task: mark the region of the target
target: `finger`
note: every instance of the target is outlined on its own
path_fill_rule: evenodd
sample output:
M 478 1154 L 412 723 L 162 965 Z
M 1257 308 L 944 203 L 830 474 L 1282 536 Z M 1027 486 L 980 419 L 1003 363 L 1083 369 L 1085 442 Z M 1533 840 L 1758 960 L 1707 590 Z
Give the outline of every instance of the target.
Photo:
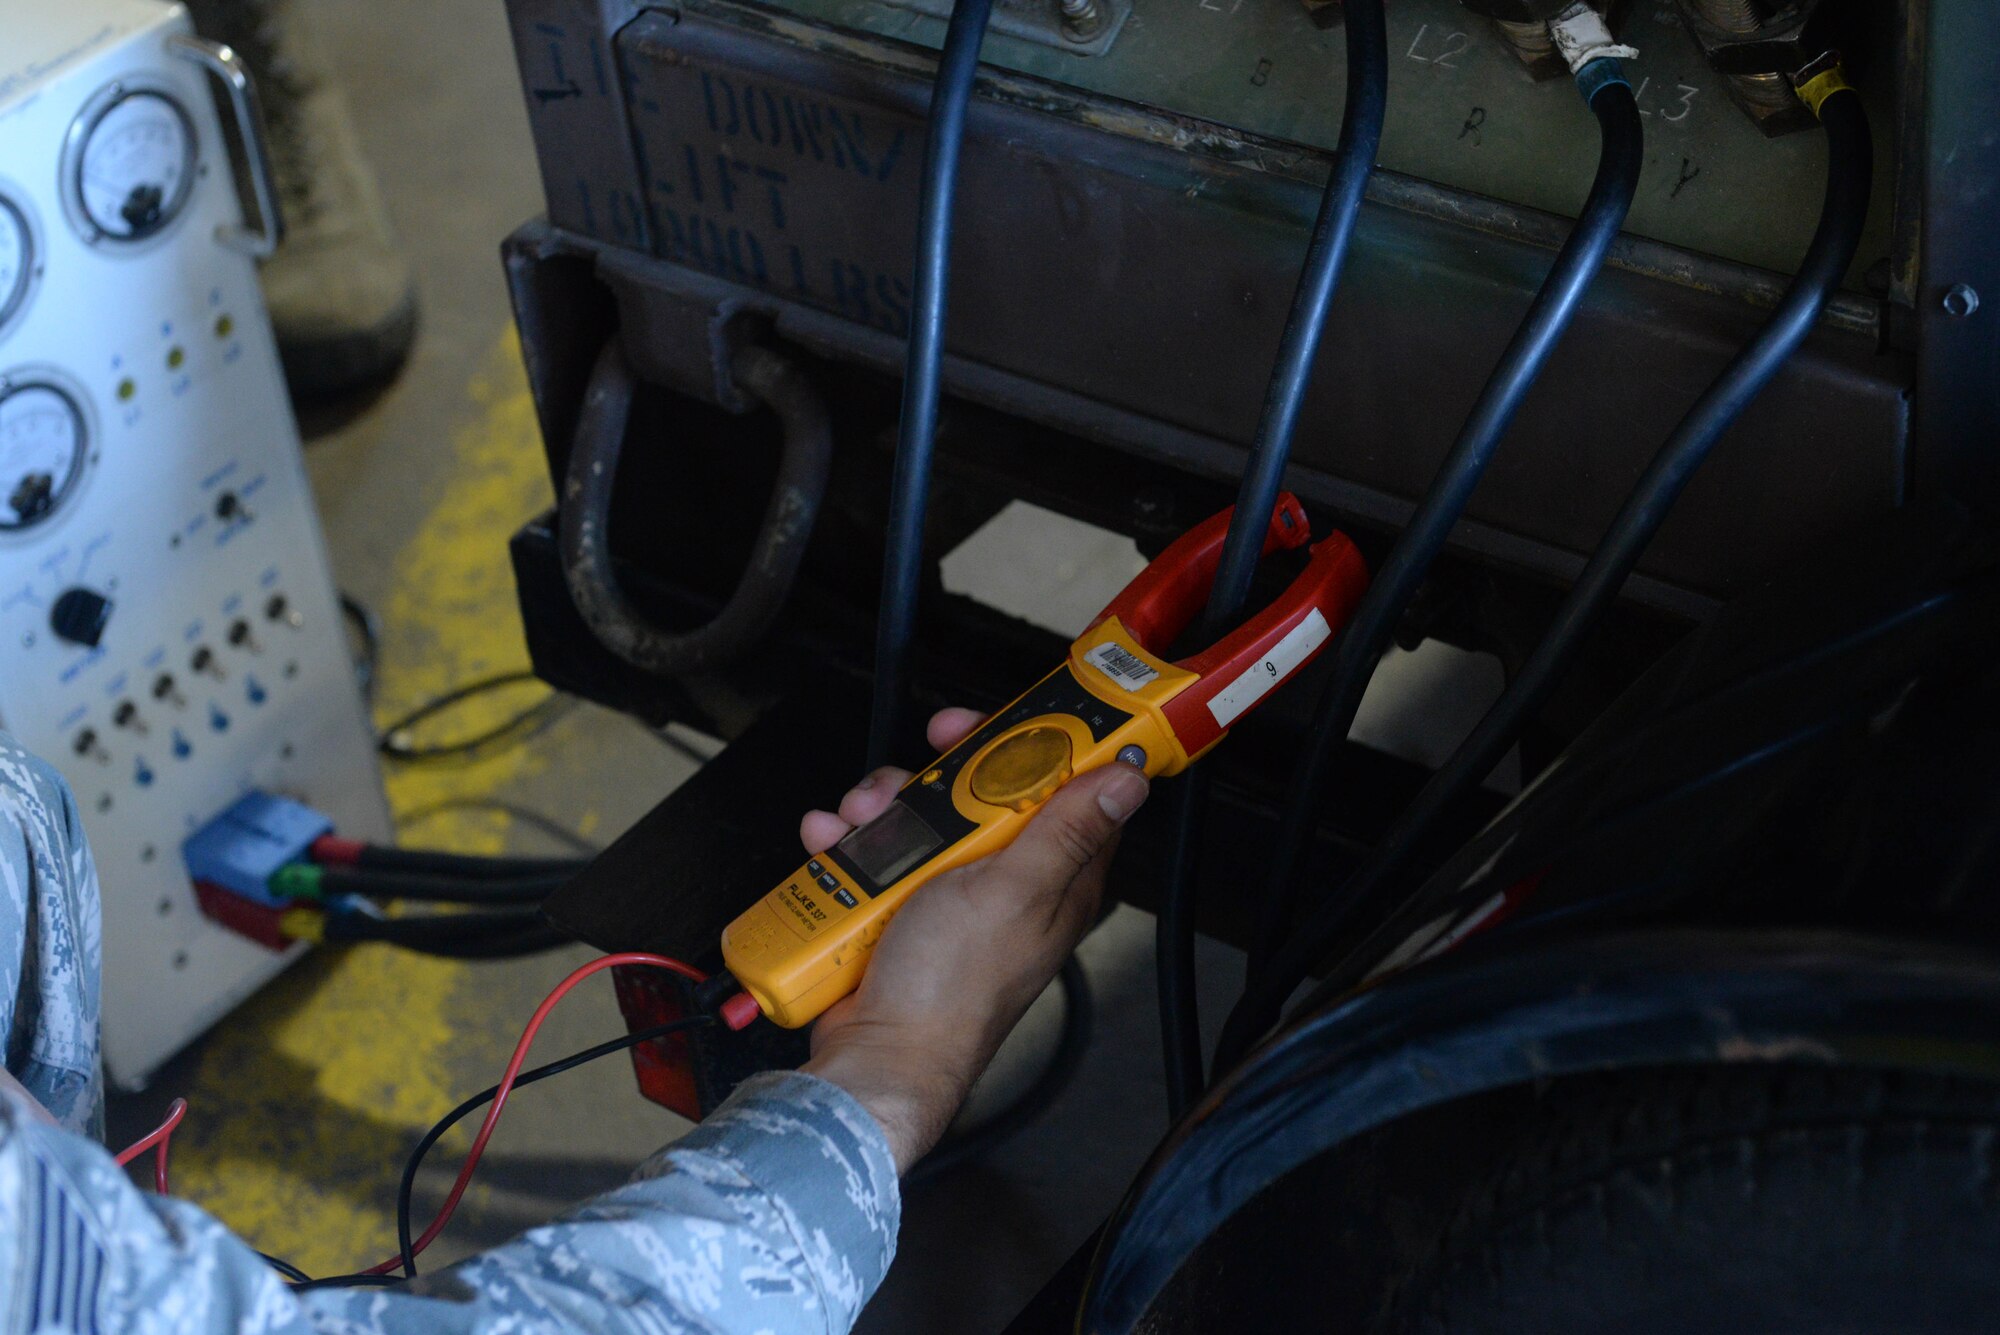
M 837 843 L 851 831 L 852 827 L 835 813 L 819 810 L 813 810 L 806 813 L 801 822 L 800 831 L 801 841 L 809 854 L 816 855 Z
M 986 716 L 974 710 L 957 707 L 951 707 L 939 711 L 928 721 L 926 734 L 929 744 L 940 752 L 946 751 L 962 740 L 984 722 Z
M 1071 780 L 1045 803 L 1013 843 L 990 859 L 989 865 L 996 884 L 1021 886 L 1032 896 L 1062 893 L 1082 871 L 1113 845 L 1120 827 L 1145 800 L 1149 786 L 1145 774 L 1132 766 L 1112 763 Z
M 886 765 L 865 777 L 844 796 L 838 808 L 839 817 L 853 826 L 865 824 L 887 809 L 900 789 L 910 778 L 909 771 Z

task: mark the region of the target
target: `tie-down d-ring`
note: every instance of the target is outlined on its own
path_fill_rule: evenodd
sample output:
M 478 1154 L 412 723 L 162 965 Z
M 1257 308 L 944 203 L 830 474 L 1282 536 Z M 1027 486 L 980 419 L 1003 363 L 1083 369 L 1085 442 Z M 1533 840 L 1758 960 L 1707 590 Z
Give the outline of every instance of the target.
M 737 385 L 776 413 L 784 432 L 779 469 L 750 560 L 725 606 L 706 624 L 683 632 L 659 627 L 629 601 L 617 583 L 609 546 L 609 514 L 637 382 L 615 334 L 600 352 L 587 386 L 565 477 L 559 519 L 559 546 L 565 581 L 574 604 L 598 641 L 621 660 L 655 675 L 676 675 L 718 668 L 734 661 L 763 637 L 782 611 L 794 582 L 826 490 L 832 451 L 831 423 L 824 400 L 795 360 L 765 347 L 747 346 L 734 353 L 730 368 Z

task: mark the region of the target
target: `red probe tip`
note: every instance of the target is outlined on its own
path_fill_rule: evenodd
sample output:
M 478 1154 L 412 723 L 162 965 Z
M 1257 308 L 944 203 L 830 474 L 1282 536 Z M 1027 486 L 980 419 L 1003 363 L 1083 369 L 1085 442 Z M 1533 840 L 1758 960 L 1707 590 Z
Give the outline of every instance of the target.
M 720 1018 L 731 1031 L 741 1031 L 760 1016 L 761 1008 L 752 996 L 746 991 L 736 994 L 723 1003 L 719 1009 Z

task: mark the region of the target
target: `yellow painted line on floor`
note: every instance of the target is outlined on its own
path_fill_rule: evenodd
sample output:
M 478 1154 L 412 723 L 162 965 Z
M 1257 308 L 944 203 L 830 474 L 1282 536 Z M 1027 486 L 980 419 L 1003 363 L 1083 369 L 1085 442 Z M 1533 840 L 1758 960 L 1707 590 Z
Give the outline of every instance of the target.
M 394 1251 L 394 1190 L 413 1137 L 467 1093 L 461 1071 L 498 1071 L 521 1017 L 480 1006 L 469 981 L 473 966 L 365 946 L 321 953 L 296 967 L 222 1024 L 204 1046 L 187 1125 L 175 1142 L 177 1191 L 204 1206 L 252 1244 L 322 1275 L 369 1263 Z M 527 665 L 506 545 L 512 533 L 551 499 L 538 430 L 511 328 L 467 388 L 467 425 L 455 435 L 446 489 L 395 560 L 393 586 L 381 603 L 383 640 L 376 713 L 384 721 L 464 681 Z M 438 808 L 500 793 L 539 767 L 533 747 L 507 748 L 472 763 L 392 766 L 386 784 L 397 817 L 433 810 L 410 834 L 427 846 L 497 852 L 511 819 L 494 811 Z M 497 723 L 545 688 L 532 686 L 469 702 L 438 723 L 458 737 Z

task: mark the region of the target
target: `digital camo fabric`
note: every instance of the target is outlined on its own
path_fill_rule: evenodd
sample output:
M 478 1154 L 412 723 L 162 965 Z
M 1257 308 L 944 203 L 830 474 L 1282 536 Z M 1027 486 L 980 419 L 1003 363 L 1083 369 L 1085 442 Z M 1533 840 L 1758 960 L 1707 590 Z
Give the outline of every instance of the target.
M 0 959 L 7 960 L 8 1066 L 37 1097 L 52 1095 L 65 1127 L 42 1124 L 11 1096 L 0 1095 L 0 1335 L 58 1332 L 191 1335 L 195 1332 L 316 1332 L 343 1335 L 593 1332 L 639 1335 L 843 1335 L 880 1283 L 893 1257 L 900 1216 L 899 1185 L 888 1146 L 874 1119 L 842 1089 L 808 1075 L 776 1072 L 752 1079 L 700 1126 L 641 1165 L 632 1181 L 506 1244 L 400 1287 L 294 1291 L 247 1245 L 194 1205 L 141 1192 L 102 1147 L 79 1133 L 100 1114 L 96 1034 L 99 959 L 95 879 L 68 794 L 59 778 L 0 733 Z
M 66 784 L 53 769 L 0 730 L 0 1037 L 5 1037 L 5 1067 L 68 1129 L 94 1135 L 101 1133 L 102 1093 L 99 1053 L 99 1022 L 102 961 L 98 887 L 76 805 Z

